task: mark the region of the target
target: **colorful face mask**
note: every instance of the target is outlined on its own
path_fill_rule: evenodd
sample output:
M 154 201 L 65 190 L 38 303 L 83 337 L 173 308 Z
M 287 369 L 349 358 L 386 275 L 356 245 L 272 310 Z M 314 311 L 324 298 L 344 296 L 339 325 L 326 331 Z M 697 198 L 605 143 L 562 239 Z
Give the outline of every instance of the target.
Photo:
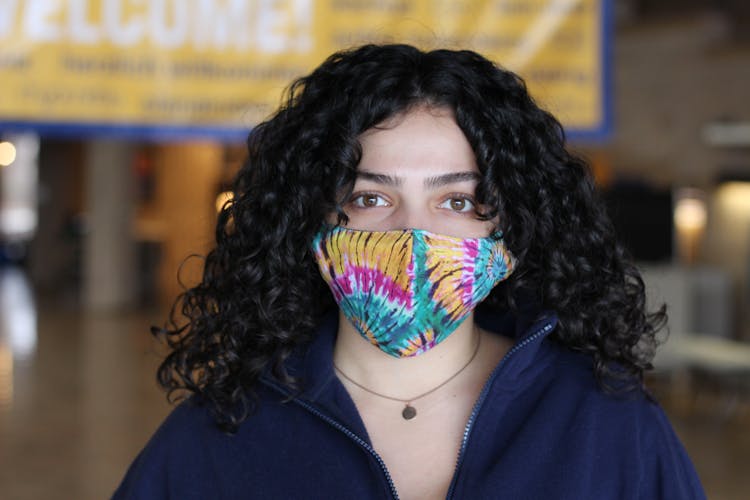
M 409 357 L 425 352 L 447 338 L 488 294 L 497 283 L 505 279 L 512 272 L 515 262 L 500 238 L 456 238 L 415 229 L 375 232 L 335 227 L 322 230 L 313 240 L 313 248 L 322 276 L 329 285 L 342 312 L 363 337 L 390 355 L 397 357 Z

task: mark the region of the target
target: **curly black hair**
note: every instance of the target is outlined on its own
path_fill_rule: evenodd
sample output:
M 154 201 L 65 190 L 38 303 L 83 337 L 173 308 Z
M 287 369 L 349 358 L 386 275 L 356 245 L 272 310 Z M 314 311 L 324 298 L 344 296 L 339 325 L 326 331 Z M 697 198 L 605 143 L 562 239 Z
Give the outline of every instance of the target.
M 426 52 L 407 45 L 368 45 L 334 54 L 310 74 L 291 83 L 280 110 L 249 133 L 247 160 L 236 177 L 233 200 L 220 211 L 216 231 L 216 246 L 206 257 L 201 284 L 185 291 L 176 302 L 166 326 L 153 331 L 164 335 L 171 350 L 158 371 L 159 383 L 172 395 L 195 394 L 210 407 L 217 422 L 223 429 L 233 429 L 254 410 L 257 380 L 266 370 L 281 383 L 294 387 L 295 380 L 283 367 L 291 352 L 309 342 L 323 313 L 336 305 L 316 266 L 311 250 L 311 240 L 329 214 L 338 213 L 339 222 L 347 221 L 341 205 L 350 197 L 361 153 L 358 137 L 366 130 L 418 105 L 449 108 L 473 149 L 482 178 L 475 193 L 479 202 L 490 208 L 484 217 L 494 218 L 518 264 L 511 277 L 496 287 L 483 305 L 505 310 L 518 308 L 521 299 L 557 313 L 560 324 L 553 334 L 557 341 L 593 357 L 595 373 L 602 387 L 640 386 L 656 347 L 656 334 L 667 318 L 663 307 L 654 313 L 646 312 L 643 280 L 616 238 L 585 162 L 566 150 L 563 128 L 552 115 L 536 106 L 521 78 L 472 51 L 437 50 Z

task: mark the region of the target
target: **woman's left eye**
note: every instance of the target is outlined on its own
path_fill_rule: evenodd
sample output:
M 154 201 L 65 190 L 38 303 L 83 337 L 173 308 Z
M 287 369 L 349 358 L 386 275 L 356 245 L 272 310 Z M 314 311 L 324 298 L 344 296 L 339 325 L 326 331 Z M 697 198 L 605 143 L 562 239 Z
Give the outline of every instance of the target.
M 443 201 L 439 206 L 439 208 L 445 208 L 456 212 L 463 213 L 469 212 L 473 211 L 475 207 L 473 202 L 471 199 L 464 197 L 451 197 Z
M 368 208 L 381 207 L 388 206 L 388 202 L 381 196 L 377 194 L 373 193 L 364 193 L 354 196 L 351 200 L 351 204 L 358 208 Z

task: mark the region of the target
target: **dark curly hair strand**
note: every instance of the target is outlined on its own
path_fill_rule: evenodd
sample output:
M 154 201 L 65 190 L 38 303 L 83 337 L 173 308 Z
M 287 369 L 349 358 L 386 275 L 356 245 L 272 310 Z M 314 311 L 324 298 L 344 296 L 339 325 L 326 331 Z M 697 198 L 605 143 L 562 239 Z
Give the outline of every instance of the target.
M 350 196 L 361 154 L 358 136 L 368 129 L 416 106 L 449 107 L 474 151 L 482 177 L 475 195 L 487 209 L 482 218 L 497 217 L 507 245 L 519 261 L 511 278 L 496 287 L 483 306 L 515 310 L 522 298 L 557 313 L 560 321 L 553 338 L 573 349 L 591 354 L 597 377 L 604 388 L 640 386 L 656 345 L 655 335 L 667 319 L 664 308 L 650 314 L 645 311 L 644 285 L 636 268 L 630 263 L 597 196 L 586 164 L 566 150 L 563 129 L 556 119 L 533 102 L 522 79 L 473 52 L 441 50 L 424 52 L 407 45 L 366 46 L 332 55 L 321 66 L 289 86 L 283 107 L 249 134 L 247 160 L 234 181 L 234 199 L 219 213 L 215 248 L 206 257 L 202 282 L 179 296 L 166 327 L 153 330 L 165 336 L 171 351 L 158 371 L 159 383 L 173 396 L 193 393 L 210 406 L 219 426 L 231 431 L 254 410 L 254 389 L 260 375 L 267 370 L 281 383 L 294 387 L 295 380 L 284 370 L 284 362 L 295 348 L 310 342 L 322 313 L 335 306 L 309 249 L 313 237 L 329 214 L 338 213 L 339 223 L 347 221 L 341 205 Z

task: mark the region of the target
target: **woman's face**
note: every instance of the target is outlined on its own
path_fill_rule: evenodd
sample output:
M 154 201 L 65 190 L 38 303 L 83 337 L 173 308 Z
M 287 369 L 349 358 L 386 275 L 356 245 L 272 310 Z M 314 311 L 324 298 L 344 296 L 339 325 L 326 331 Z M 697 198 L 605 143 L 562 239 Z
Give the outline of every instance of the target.
M 419 107 L 368 130 L 361 135 L 362 157 L 357 169 L 357 176 L 351 197 L 343 208 L 349 219 L 345 227 L 375 231 L 406 229 L 420 229 L 456 237 L 487 237 L 493 229 L 495 222 L 478 220 L 476 212 L 475 191 L 480 178 L 474 154 L 463 133 L 456 123 L 450 109 Z

